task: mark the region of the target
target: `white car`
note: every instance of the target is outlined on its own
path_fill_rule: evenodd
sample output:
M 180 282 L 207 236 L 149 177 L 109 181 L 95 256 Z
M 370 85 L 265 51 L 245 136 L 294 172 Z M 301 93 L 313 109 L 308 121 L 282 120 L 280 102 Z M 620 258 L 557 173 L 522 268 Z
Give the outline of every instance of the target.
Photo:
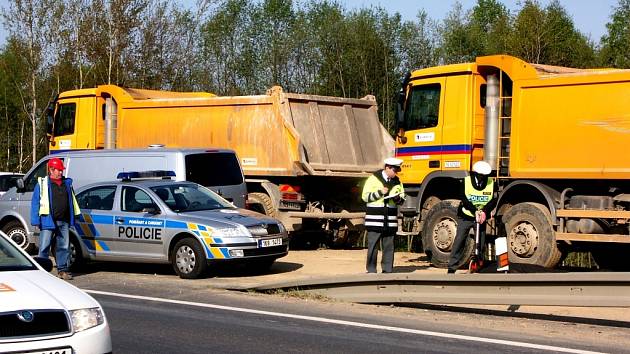
M 102 308 L 96 300 L 81 290 L 49 273 L 52 268 L 52 262 L 48 259 L 37 258 L 37 261 L 23 251 L 1 231 L 0 234 L 0 353 L 58 353 L 62 354 L 103 353 L 110 353 L 112 349 L 109 326 Z

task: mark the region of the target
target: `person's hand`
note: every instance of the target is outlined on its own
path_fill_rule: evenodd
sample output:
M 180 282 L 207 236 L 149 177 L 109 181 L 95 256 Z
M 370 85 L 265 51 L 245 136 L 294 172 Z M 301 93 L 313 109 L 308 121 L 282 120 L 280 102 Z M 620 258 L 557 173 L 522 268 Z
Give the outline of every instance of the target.
M 386 195 L 388 193 L 389 189 L 388 187 L 384 187 L 380 190 L 383 195 Z
M 480 211 L 476 211 L 475 216 L 477 223 L 482 224 L 484 223 L 486 219 L 486 215 L 484 211 L 478 210 Z

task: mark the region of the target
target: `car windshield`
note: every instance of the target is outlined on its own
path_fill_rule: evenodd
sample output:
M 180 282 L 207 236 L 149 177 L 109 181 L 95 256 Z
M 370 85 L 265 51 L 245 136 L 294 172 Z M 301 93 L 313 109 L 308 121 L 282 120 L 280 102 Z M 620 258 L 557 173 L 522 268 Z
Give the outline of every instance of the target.
M 38 268 L 26 257 L 12 244 L 8 240 L 5 235 L 0 235 L 0 272 L 5 271 L 33 270 Z
M 170 209 L 176 212 L 183 212 L 220 209 L 235 208 L 232 204 L 207 188 L 200 185 L 189 183 L 183 184 L 172 184 L 160 186 L 155 186 L 150 188 Z

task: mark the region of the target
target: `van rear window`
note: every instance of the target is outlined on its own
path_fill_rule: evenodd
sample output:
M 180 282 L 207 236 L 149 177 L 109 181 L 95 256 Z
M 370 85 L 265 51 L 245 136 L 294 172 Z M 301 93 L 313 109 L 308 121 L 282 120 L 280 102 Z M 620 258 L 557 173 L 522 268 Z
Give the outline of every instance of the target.
M 186 172 L 187 180 L 206 186 L 215 186 L 236 185 L 244 183 L 243 176 L 235 154 L 231 153 L 220 153 L 209 153 L 191 154 L 185 156 Z

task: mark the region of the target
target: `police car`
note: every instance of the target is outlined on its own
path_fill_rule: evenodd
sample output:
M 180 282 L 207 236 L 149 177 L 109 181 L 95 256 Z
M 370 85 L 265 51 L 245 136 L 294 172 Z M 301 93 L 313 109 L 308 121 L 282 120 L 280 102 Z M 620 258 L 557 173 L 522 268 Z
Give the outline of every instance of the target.
M 48 259 L 37 259 L 37 262 L 22 250 L 2 232 L 0 232 L 0 353 L 58 353 L 62 354 L 83 353 L 108 353 L 112 351 L 109 327 L 101 306 L 89 295 L 49 273 L 52 268 L 52 262 Z
M 175 174 L 171 171 L 121 172 L 117 181 L 94 183 L 77 190 L 77 199 L 81 212 L 75 223 L 76 232 L 71 235 L 71 268 L 75 269 L 86 260 L 156 263 L 171 263 L 176 273 L 182 278 L 197 278 L 203 275 L 210 263 L 221 261 L 242 261 L 260 269 L 268 269 L 276 259 L 288 254 L 288 234 L 282 223 L 277 220 L 255 212 L 238 208 L 207 188 L 192 182 L 169 180 Z

